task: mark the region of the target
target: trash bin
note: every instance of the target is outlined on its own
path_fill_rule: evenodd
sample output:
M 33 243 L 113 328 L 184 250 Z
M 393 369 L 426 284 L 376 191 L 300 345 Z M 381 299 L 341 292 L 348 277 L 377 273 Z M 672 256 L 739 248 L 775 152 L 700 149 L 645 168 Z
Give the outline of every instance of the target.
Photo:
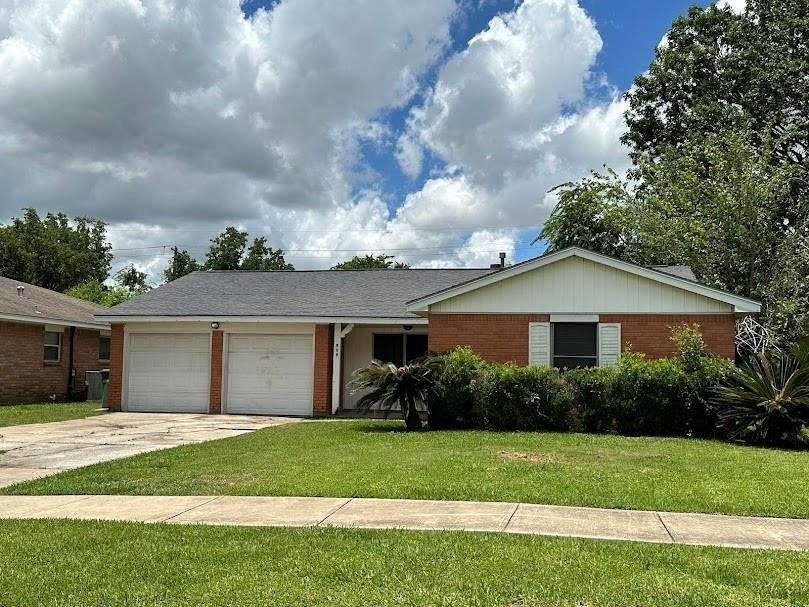
M 99 372 L 101 373 L 102 387 L 102 407 L 107 407 L 109 406 L 108 402 L 109 398 L 108 390 L 109 378 L 109 369 L 103 369 Z
M 91 401 L 101 401 L 103 392 L 103 385 L 100 371 L 85 371 L 86 400 Z

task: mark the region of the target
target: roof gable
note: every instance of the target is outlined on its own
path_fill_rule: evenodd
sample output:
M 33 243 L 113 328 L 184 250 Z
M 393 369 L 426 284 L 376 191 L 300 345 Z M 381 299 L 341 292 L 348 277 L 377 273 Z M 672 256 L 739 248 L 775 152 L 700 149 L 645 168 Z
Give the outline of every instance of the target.
M 549 296 L 551 290 L 570 301 L 575 299 L 579 306 L 591 308 L 586 312 L 615 312 L 619 310 L 604 309 L 607 305 L 596 287 L 599 282 L 603 286 L 623 290 L 626 300 L 631 299 L 637 310 L 624 309 L 620 311 L 673 313 L 677 311 L 710 312 L 732 311 L 739 312 L 759 312 L 761 307 L 758 302 L 703 285 L 678 275 L 637 265 L 582 249 L 573 247 L 515 265 L 495 273 L 475 279 L 411 301 L 408 305 L 408 310 L 415 313 L 453 309 L 445 302 L 469 294 L 464 306 L 457 306 L 451 311 L 469 311 L 469 300 L 483 300 L 482 292 L 476 296 L 470 295 L 500 282 L 501 298 L 508 300 L 510 290 L 514 301 L 503 305 L 520 305 L 514 303 L 530 289 L 527 275 L 546 268 L 559 275 L 544 290 L 537 287 L 532 310 L 536 311 L 536 305 L 553 306 L 559 300 Z M 574 285 L 565 283 L 564 270 L 572 267 L 575 260 L 585 261 L 602 271 L 579 277 L 580 288 L 574 293 Z M 544 311 L 559 312 L 564 310 L 542 307 Z M 513 281 L 514 285 L 510 287 L 503 286 L 505 281 Z M 524 310 L 516 309 L 508 310 L 501 306 L 502 311 L 519 312 Z M 603 278 L 611 272 L 612 279 Z

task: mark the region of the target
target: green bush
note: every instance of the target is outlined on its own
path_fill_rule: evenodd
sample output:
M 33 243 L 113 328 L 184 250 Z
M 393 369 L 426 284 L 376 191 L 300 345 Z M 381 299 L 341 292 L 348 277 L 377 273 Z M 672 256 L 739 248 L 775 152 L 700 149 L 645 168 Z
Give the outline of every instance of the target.
M 436 391 L 428 403 L 430 428 L 450 428 L 470 425 L 473 406 L 472 389 L 480 371 L 485 365 L 483 359 L 467 346 L 460 346 L 447 353 L 430 355 L 425 361 L 425 365 L 431 369 Z
M 484 367 L 473 386 L 476 420 L 483 427 L 495 430 L 567 430 L 570 410 L 573 404 L 573 395 L 568 384 L 557 370 L 546 367 L 520 367 L 513 364 L 494 364 Z
M 795 346 L 788 352 L 771 352 L 757 354 L 730 375 L 725 384 L 717 389 L 715 402 L 719 410 L 719 420 L 727 425 L 731 438 L 769 446 L 783 446 L 795 448 L 809 448 L 809 346 Z
M 577 432 L 612 433 L 620 432 L 618 412 L 615 407 L 616 403 L 614 396 L 615 386 L 617 382 L 617 367 L 598 367 L 583 369 L 573 369 L 566 372 L 563 377 L 569 385 L 572 392 L 574 401 L 570 414 L 570 428 Z

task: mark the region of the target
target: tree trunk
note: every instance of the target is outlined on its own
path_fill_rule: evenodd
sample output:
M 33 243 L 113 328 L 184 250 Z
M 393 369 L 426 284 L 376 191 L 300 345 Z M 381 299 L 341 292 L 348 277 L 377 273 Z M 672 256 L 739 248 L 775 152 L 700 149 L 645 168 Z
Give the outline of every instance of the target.
M 421 428 L 421 422 L 419 413 L 416 407 L 415 401 L 408 398 L 406 403 L 407 409 L 407 414 L 405 422 L 407 430 L 417 430 Z

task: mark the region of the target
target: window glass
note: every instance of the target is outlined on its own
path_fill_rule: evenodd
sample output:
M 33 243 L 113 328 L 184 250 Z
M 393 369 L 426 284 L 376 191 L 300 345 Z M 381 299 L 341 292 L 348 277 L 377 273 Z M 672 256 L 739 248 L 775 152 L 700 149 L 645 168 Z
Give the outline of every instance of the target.
M 554 366 L 560 368 L 576 368 L 597 366 L 597 323 L 553 323 L 553 352 Z
M 424 357 L 427 352 L 427 335 L 423 334 L 406 334 L 406 360 L 408 364 L 417 359 Z
M 404 348 L 404 334 L 388 334 L 380 333 L 373 336 L 373 358 L 381 361 L 384 363 L 392 363 L 398 366 L 402 366 L 403 362 Z
M 45 331 L 44 336 L 44 349 L 43 356 L 45 361 L 60 361 L 60 350 L 62 333 L 57 332 Z
M 110 360 L 110 337 L 104 336 L 99 336 L 99 351 L 98 360 Z

